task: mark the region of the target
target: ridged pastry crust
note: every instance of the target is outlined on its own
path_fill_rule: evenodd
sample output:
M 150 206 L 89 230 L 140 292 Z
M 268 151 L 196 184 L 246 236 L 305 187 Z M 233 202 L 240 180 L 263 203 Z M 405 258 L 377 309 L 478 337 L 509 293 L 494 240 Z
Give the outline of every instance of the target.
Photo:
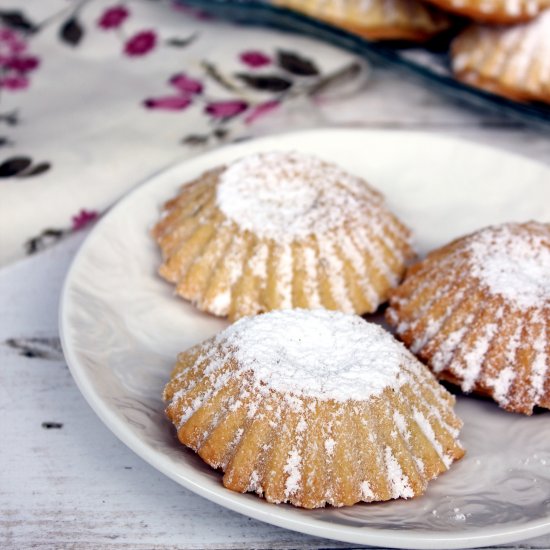
M 550 409 L 550 225 L 531 222 L 523 224 L 507 224 L 487 228 L 457 240 L 429 254 L 427 258 L 410 268 L 403 284 L 392 293 L 386 317 L 404 343 L 442 379 L 461 386 L 464 391 L 488 395 L 509 411 L 531 414 L 535 406 Z
M 428 0 L 429 2 L 442 9 L 458 15 L 466 17 L 480 23 L 496 25 L 510 25 L 530 21 L 546 8 L 550 6 L 548 0 Z
M 421 363 L 385 330 L 356 316 L 324 310 L 285 310 L 242 319 L 215 337 L 179 355 L 171 380 L 165 388 L 164 399 L 168 401 L 167 415 L 176 427 L 179 440 L 192 449 L 209 465 L 223 471 L 223 484 L 229 489 L 240 492 L 255 492 L 274 504 L 286 502 L 305 508 L 351 505 L 355 503 L 414 497 L 423 493 L 429 481 L 448 469 L 464 452 L 456 437 L 462 424 L 453 411 L 454 399 Z
M 363 181 L 330 164 L 309 156 L 292 153 L 268 153 L 248 157 L 230 165 L 212 170 L 182 188 L 179 195 L 165 205 L 165 216 L 154 226 L 153 233 L 161 249 L 164 261 L 159 270 L 160 275 L 176 285 L 176 293 L 205 311 L 234 319 L 271 310 L 295 307 L 311 308 L 322 307 L 360 313 L 373 312 L 386 300 L 390 288 L 397 285 L 405 270 L 405 262 L 412 256 L 408 229 L 385 207 L 382 196 Z
M 451 47 L 453 71 L 458 78 L 472 85 L 518 101 L 538 101 L 550 103 L 550 10 L 547 10 L 535 20 L 529 23 L 508 28 L 501 27 L 493 28 L 478 25 L 468 28 L 455 39 Z
M 447 14 L 418 0 L 274 0 L 277 5 L 295 10 L 345 29 L 353 33 L 372 40 L 406 40 L 418 42 L 425 41 L 451 27 L 451 20 Z

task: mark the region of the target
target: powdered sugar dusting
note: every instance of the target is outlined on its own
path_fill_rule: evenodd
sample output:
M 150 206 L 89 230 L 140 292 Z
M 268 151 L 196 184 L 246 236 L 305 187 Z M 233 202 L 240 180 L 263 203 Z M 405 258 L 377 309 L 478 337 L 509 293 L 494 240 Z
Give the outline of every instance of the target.
M 410 440 L 411 434 L 408 429 L 405 417 L 398 411 L 394 411 L 393 415 L 393 419 L 401 435 L 407 442 Z
M 550 223 L 528 222 L 523 224 L 511 223 L 486 228 L 457 240 L 428 256 L 406 282 L 410 291 L 401 293 L 398 299 L 392 298 L 386 316 L 388 321 L 409 344 L 411 349 L 425 359 L 436 375 L 460 385 L 463 391 L 489 393 L 503 408 L 530 415 L 535 406 L 547 407 L 550 396 L 548 381 L 550 370 L 550 356 L 548 350 L 548 313 L 550 309 Z M 451 281 L 450 291 L 444 290 L 446 281 Z
M 308 296 L 308 306 L 313 309 L 321 307 L 321 302 L 319 292 L 317 274 L 317 259 L 315 251 L 311 246 L 303 247 L 303 264 L 306 276 L 304 279 L 304 287 Z
M 224 484 L 230 488 L 257 492 L 273 502 L 290 502 L 298 506 L 315 507 L 326 505 L 341 506 L 350 501 L 342 496 L 337 462 L 362 476 L 345 482 L 354 483 L 350 494 L 355 500 L 373 501 L 391 498 L 410 498 L 421 492 L 433 474 L 418 456 L 421 452 L 411 430 L 415 423 L 408 411 L 414 407 L 410 396 L 418 395 L 417 405 L 433 423 L 433 429 L 428 425 L 430 442 L 438 452 L 450 452 L 454 458 L 461 458 L 460 447 L 449 439 L 446 425 L 440 419 L 443 413 L 457 427 L 461 423 L 452 413 L 452 401 L 426 368 L 401 344 L 379 326 L 365 321 L 357 316 L 322 309 L 312 310 L 274 310 L 258 316 L 243 318 L 216 336 L 180 355 L 177 369 L 164 394 L 169 401 L 168 414 L 178 429 L 178 435 L 184 444 L 198 451 L 208 444 L 225 446 L 215 434 L 222 425 L 228 447 L 216 451 L 221 456 L 207 463 L 225 470 Z M 243 472 L 234 457 L 241 452 L 250 468 Z M 181 430 L 192 416 L 198 424 L 191 430 Z M 307 457 L 318 456 L 318 466 L 310 469 Z M 313 501 L 309 490 L 312 486 L 323 491 Z M 375 456 L 361 449 L 361 444 L 372 445 Z M 379 423 L 372 416 L 385 416 Z M 376 489 L 380 483 L 386 488 L 380 492 Z M 418 467 L 410 469 L 412 459 Z M 207 407 L 210 414 L 200 414 Z M 371 468 L 373 457 L 377 468 Z M 327 484 L 325 468 L 329 471 Z
M 268 246 L 265 242 L 261 242 L 257 248 L 254 255 L 249 259 L 248 263 L 248 267 L 251 269 L 253 276 L 257 277 L 263 280 L 266 276 L 267 272 Z
M 320 309 L 311 311 L 296 309 L 295 310 L 273 311 L 260 316 L 241 319 L 221 333 L 218 340 L 229 355 L 235 358 L 243 371 L 252 371 L 256 380 L 279 392 L 342 401 L 353 399 L 364 400 L 379 394 L 387 387 L 398 388 L 409 379 L 403 368 L 404 364 L 414 371 L 422 367 L 406 348 L 379 326 L 364 321 L 357 316 Z
M 550 363 L 550 359 L 546 352 L 547 343 L 546 336 L 547 327 L 542 315 L 538 311 L 532 320 L 533 338 L 533 351 L 535 355 L 533 362 L 531 376 L 531 383 L 533 391 L 533 400 L 538 401 L 543 394 L 546 378 Z
M 498 403 L 505 404 L 508 400 L 508 392 L 513 381 L 516 376 L 515 368 L 508 366 L 501 370 L 498 375 L 488 381 L 488 383 L 493 389 L 493 396 Z
M 419 457 L 414 457 L 414 460 L 417 467 L 420 472 L 423 473 L 425 472 L 425 464 L 423 460 Z
M 166 206 L 166 215 L 173 219 L 171 232 L 185 230 L 174 248 L 174 236 L 159 222 L 153 232 L 161 248 L 164 262 L 158 273 L 176 285 L 177 294 L 195 304 L 201 309 L 233 320 L 245 316 L 275 309 L 287 309 L 298 306 L 321 307 L 362 314 L 374 312 L 403 275 L 406 261 L 412 256 L 409 230 L 385 207 L 382 195 L 361 179 L 332 164 L 309 155 L 295 152 L 269 152 L 250 155 L 204 174 L 197 181 L 207 189 L 203 195 L 189 199 L 185 189 Z M 361 230 L 368 237 L 360 244 L 353 236 Z M 209 201 L 205 206 L 205 193 Z
M 319 243 L 319 253 L 322 267 L 327 265 L 328 269 L 324 269 L 327 275 L 330 286 L 331 294 L 338 304 L 341 311 L 352 313 L 354 312 L 354 307 L 351 301 L 345 280 L 343 275 L 344 267 L 343 263 L 336 253 L 334 245 L 331 240 L 327 240 L 321 239 Z
M 330 438 L 329 438 L 325 440 L 325 452 L 328 454 L 326 455 L 330 457 L 333 455 L 334 451 L 335 443 L 336 443 L 334 439 Z
M 450 333 L 442 343 L 439 348 L 434 354 L 431 361 L 433 370 L 437 373 L 443 370 L 448 364 L 452 356 L 453 352 L 464 336 L 467 331 L 468 325 L 468 318 L 462 327 Z
M 368 501 L 372 500 L 376 497 L 375 496 L 370 486 L 369 482 L 365 480 L 365 481 L 362 482 L 360 486 L 361 494 L 363 500 Z
M 426 437 L 430 442 L 447 468 L 449 468 L 452 462 L 452 458 L 444 454 L 442 445 L 437 439 L 434 431 L 429 421 L 421 412 L 414 408 L 413 415 L 416 422 Z
M 252 155 L 231 163 L 221 175 L 217 190 L 217 205 L 222 212 L 242 229 L 251 231 L 259 237 L 273 239 L 279 242 L 301 239 L 311 235 L 323 234 L 340 227 L 354 215 L 358 216 L 366 203 L 382 204 L 381 197 L 361 179 L 350 174 L 335 165 L 305 154 L 293 152 L 271 152 Z
M 278 256 L 276 266 L 276 288 L 280 301 L 280 308 L 284 309 L 292 307 L 292 288 L 291 284 L 293 275 L 293 263 L 292 252 L 289 244 L 285 243 L 277 249 Z
M 263 488 L 260 482 L 260 478 L 258 472 L 254 469 L 250 475 L 250 480 L 248 490 L 251 491 L 259 493 L 257 494 L 262 494 L 263 492 Z
M 302 461 L 301 456 L 297 449 L 292 449 L 289 454 L 287 461 L 284 467 L 284 471 L 288 474 L 285 484 L 285 496 L 289 496 L 296 493 L 300 489 L 301 469 Z
M 484 358 L 489 348 L 490 343 L 498 328 L 497 323 L 487 323 L 482 330 L 482 332 L 472 348 L 464 356 L 464 365 L 459 370 L 462 379 L 461 386 L 463 391 L 470 392 L 478 378 Z
M 384 456 L 389 478 L 391 494 L 392 498 L 412 498 L 414 494 L 409 481 L 408 477 L 404 474 L 400 465 L 389 446 L 386 447 Z
M 531 232 L 516 224 L 507 224 L 495 227 L 491 227 L 479 232 L 470 239 L 469 246 L 471 257 L 472 275 L 479 278 L 492 294 L 502 296 L 518 308 L 524 310 L 538 306 L 550 300 L 550 227 L 543 224 L 531 224 L 538 228 L 538 232 Z

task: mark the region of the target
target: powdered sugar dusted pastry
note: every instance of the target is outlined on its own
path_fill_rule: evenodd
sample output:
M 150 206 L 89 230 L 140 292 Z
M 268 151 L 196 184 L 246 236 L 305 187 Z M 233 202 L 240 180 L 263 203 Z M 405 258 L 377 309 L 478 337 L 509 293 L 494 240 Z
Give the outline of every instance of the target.
M 523 224 L 507 224 L 487 228 L 457 240 L 429 254 L 426 259 L 411 267 L 404 282 L 391 296 L 387 319 L 395 328 L 399 336 L 421 360 L 425 361 L 439 378 L 458 384 L 466 392 L 475 392 L 489 395 L 507 410 L 530 414 L 535 406 L 550 408 L 550 224 L 531 222 Z
M 401 40 L 424 41 L 448 29 L 451 25 L 451 19 L 443 12 L 418 0 L 275 0 L 276 4 L 301 12 L 372 40 Z
M 307 508 L 350 505 L 355 503 L 414 497 L 424 492 L 429 481 L 448 469 L 464 452 L 457 438 L 462 423 L 453 412 L 454 399 L 407 349 L 379 326 L 366 322 L 357 316 L 323 310 L 298 310 L 272 312 L 240 320 L 216 336 L 180 355 L 164 394 L 168 402 L 167 415 L 174 424 L 180 441 L 197 452 L 207 464 L 224 471 L 223 482 L 227 488 L 240 492 L 256 492 L 270 502 L 285 502 Z
M 452 62 L 453 70 L 457 77 L 470 84 L 518 101 L 535 100 L 550 103 L 550 10 L 546 10 L 535 21 L 508 28 L 493 28 L 481 26 L 472 26 L 459 35 L 452 44 Z
M 456 14 L 470 18 L 479 23 L 500 24 L 505 24 L 509 25 L 528 21 L 532 19 L 549 5 L 548 0 L 430 0 L 428 1 L 443 9 Z
M 321 307 L 359 313 L 372 312 L 386 299 L 390 288 L 397 285 L 404 271 L 405 262 L 411 255 L 409 232 L 385 206 L 382 196 L 361 179 L 351 175 L 337 166 L 305 154 L 273 152 L 252 155 L 207 173 L 183 188 L 178 196 L 167 204 L 165 216 L 155 226 L 153 233 L 162 250 L 164 261 L 159 271 L 164 278 L 176 284 L 176 292 L 205 311 L 233 319 L 270 310 L 294 307 L 314 308 Z

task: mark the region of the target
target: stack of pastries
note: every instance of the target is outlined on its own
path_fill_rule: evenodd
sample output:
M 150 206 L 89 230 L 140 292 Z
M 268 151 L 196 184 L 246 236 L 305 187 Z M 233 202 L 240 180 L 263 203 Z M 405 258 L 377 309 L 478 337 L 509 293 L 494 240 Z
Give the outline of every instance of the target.
M 468 84 L 517 101 L 535 101 L 550 103 L 550 0 L 273 0 L 276 4 L 302 13 L 342 28 L 371 40 L 402 40 L 421 43 L 445 32 L 453 38 L 450 49 L 450 66 L 456 78 Z
M 423 42 L 449 29 L 452 24 L 452 20 L 443 10 L 419 0 L 374 0 L 370 1 L 358 0 L 274 0 L 277 5 L 295 10 L 332 24 L 371 40 L 406 40 L 414 42 Z
M 159 274 L 175 286 L 176 293 L 202 310 L 236 322 L 220 333 L 180 354 L 164 393 L 168 417 L 175 426 L 179 440 L 212 467 L 223 471 L 223 485 L 238 492 L 255 492 L 270 502 L 313 508 L 413 497 L 422 494 L 430 482 L 465 454 L 458 437 L 462 423 L 453 410 L 455 399 L 437 380 L 448 381 L 470 392 L 492 397 L 503 409 L 531 415 L 534 407 L 550 408 L 550 224 L 533 222 L 490 227 L 454 241 L 414 264 L 409 230 L 387 206 L 381 193 L 362 180 L 331 163 L 297 152 L 257 153 L 209 171 L 186 185 L 167 204 L 152 232 L 163 254 Z M 386 317 L 402 344 L 384 329 L 356 315 L 375 312 L 389 299 Z

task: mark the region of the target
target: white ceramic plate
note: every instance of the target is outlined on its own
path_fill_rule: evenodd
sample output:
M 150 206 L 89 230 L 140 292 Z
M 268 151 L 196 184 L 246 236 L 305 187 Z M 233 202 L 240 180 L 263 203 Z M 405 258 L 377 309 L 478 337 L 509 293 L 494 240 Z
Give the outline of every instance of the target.
M 239 495 L 223 488 L 219 476 L 177 442 L 170 424 L 165 420 L 160 396 L 177 353 L 225 328 L 226 322 L 196 311 L 193 307 L 172 295 L 172 287 L 154 275 L 160 257 L 148 231 L 158 217 L 161 204 L 175 193 L 180 185 L 216 165 L 259 150 L 301 150 L 331 160 L 364 177 L 385 193 L 390 207 L 415 231 L 418 250 L 423 253 L 457 236 L 492 223 L 533 219 L 550 222 L 550 170 L 544 166 L 478 145 L 418 133 L 321 130 L 272 137 L 220 149 L 190 161 L 178 164 L 157 175 L 121 201 L 95 228 L 79 252 L 66 279 L 60 311 L 60 327 L 65 355 L 79 388 L 100 418 L 118 437 L 146 461 L 188 489 L 223 506 L 264 521 L 301 532 L 356 543 L 403 548 L 461 548 L 511 542 L 550 532 L 550 413 L 527 418 L 501 411 L 491 403 L 470 398 L 459 398 L 458 412 L 466 423 L 461 438 L 468 451 L 466 457 L 430 485 L 427 494 L 414 500 L 307 511 L 284 505 L 270 505 L 254 495 Z

